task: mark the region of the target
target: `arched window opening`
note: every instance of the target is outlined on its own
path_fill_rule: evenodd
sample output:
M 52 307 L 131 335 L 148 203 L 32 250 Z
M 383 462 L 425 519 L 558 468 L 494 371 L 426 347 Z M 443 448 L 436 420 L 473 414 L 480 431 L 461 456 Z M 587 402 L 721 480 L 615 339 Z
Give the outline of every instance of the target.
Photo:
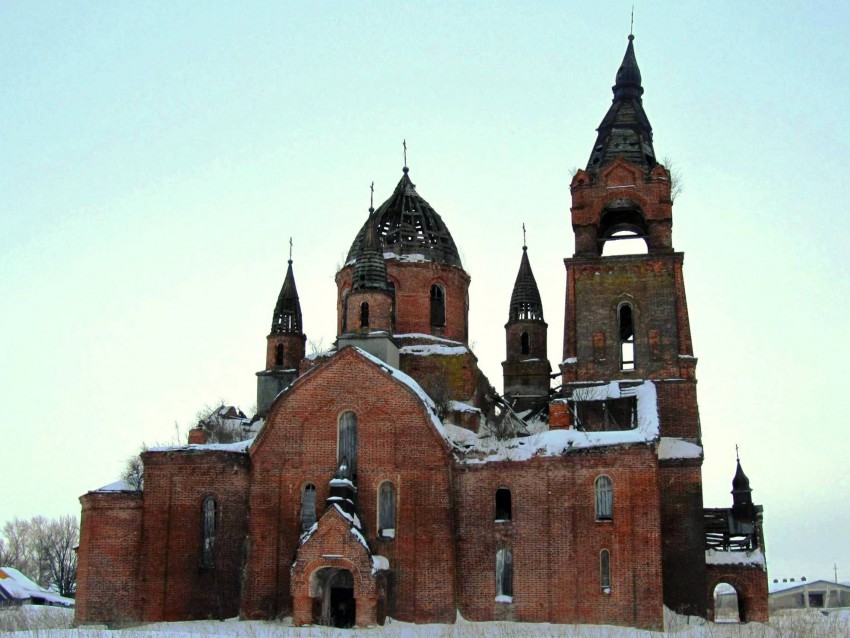
M 435 284 L 431 288 L 430 298 L 431 304 L 431 325 L 435 327 L 440 327 L 445 326 L 446 321 L 445 304 L 445 291 L 442 286 Z
M 495 499 L 495 518 L 496 522 L 512 521 L 512 508 L 511 493 L 509 489 L 505 487 L 501 487 L 496 490 Z
M 202 568 L 215 568 L 215 553 L 217 505 L 215 499 L 211 496 L 204 499 L 202 506 L 202 531 L 201 564 Z
M 648 227 L 643 214 L 637 203 L 626 198 L 621 198 L 608 203 L 600 219 L 599 230 L 602 256 L 610 256 L 634 254 L 644 254 L 648 253 L 647 238 L 649 234 Z
M 395 538 L 396 530 L 396 498 L 395 489 L 393 483 L 389 481 L 385 481 L 379 485 L 378 502 L 378 536 L 382 538 L 389 539 Z
M 302 533 L 307 531 L 316 523 L 316 489 L 315 485 L 311 483 L 307 483 L 302 487 L 301 502 L 301 523 Z
M 524 355 L 528 355 L 530 352 L 530 343 L 529 336 L 527 332 L 521 332 L 521 353 Z
M 713 591 L 714 613 L 714 622 L 719 623 L 738 623 L 742 622 L 741 600 L 735 588 L 729 583 L 722 582 L 717 584 Z
M 608 549 L 603 549 L 600 553 L 600 582 L 601 588 L 604 593 L 610 593 L 611 589 L 610 560 L 610 555 Z
M 595 480 L 595 486 L 596 520 L 600 521 L 613 519 L 613 486 L 610 477 L 602 475 Z
M 364 328 L 369 326 L 369 304 L 366 302 L 362 302 L 360 309 L 360 327 Z
M 618 334 L 620 349 L 620 369 L 624 371 L 631 371 L 635 370 L 634 320 L 632 304 L 624 303 L 618 307 Z
M 282 343 L 278 343 L 275 348 L 275 366 L 282 366 L 284 362 L 284 346 Z
M 338 426 L 339 430 L 338 441 L 338 466 L 343 464 L 347 467 L 352 479 L 356 478 L 357 466 L 357 417 L 355 413 L 351 411 L 346 411 L 340 416 Z
M 510 551 L 506 549 L 501 549 L 497 551 L 496 560 L 496 602 L 512 602 L 513 592 L 513 573 L 512 556 Z

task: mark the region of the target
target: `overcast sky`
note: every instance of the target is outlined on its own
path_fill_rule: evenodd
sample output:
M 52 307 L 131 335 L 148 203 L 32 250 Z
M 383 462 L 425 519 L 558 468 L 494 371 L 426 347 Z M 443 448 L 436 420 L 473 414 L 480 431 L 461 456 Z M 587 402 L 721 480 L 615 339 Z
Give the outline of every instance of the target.
M 370 182 L 375 181 L 376 204 L 388 197 L 402 173 L 402 139 L 407 138 L 412 179 L 449 226 L 471 278 L 471 343 L 489 380 L 500 389 L 507 306 L 521 253 L 523 221 L 528 229 L 529 255 L 543 298 L 553 365 L 562 359 L 565 274 L 562 259 L 573 254 L 568 185 L 572 169 L 586 163 L 626 46 L 632 2 L 585 3 L 395 2 L 362 3 L 4 2 L 0 7 L 0 403 L 5 414 L 0 452 L 0 523 L 16 516 L 79 514 L 79 495 L 117 479 L 124 462 L 142 443 L 169 442 L 203 405 L 222 398 L 248 410 L 255 401 L 255 373 L 264 366 L 265 340 L 293 236 L 294 266 L 308 339 L 328 345 L 335 339 L 335 273 L 368 211 Z M 843 3 L 639 2 L 635 10 L 635 44 L 658 157 L 669 157 L 684 177 L 684 190 L 674 206 L 674 246 L 683 252 L 706 456 L 703 469 L 706 506 L 729 506 L 737 442 L 758 503 L 764 504 L 770 577 L 831 577 L 836 562 L 841 580 L 850 580 L 850 440 L 845 396 L 850 392 L 846 207 L 850 197 L 850 128 L 847 124 L 850 11 Z

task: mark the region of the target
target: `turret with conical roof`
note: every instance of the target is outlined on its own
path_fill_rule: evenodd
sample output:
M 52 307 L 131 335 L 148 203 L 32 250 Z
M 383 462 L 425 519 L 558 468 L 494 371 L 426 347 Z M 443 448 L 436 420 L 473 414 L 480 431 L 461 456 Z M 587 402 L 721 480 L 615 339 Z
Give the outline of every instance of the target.
M 539 290 L 531 268 L 526 245 L 523 245 L 520 266 L 511 296 L 508 322 L 505 326 L 506 334 L 506 359 L 503 363 L 504 394 L 516 409 L 525 410 L 548 400 L 549 394 L 551 368 L 547 356 L 547 325 L 543 318 L 543 309 Z
M 266 365 L 265 369 L 257 373 L 258 379 L 257 402 L 257 416 L 264 416 L 276 396 L 298 377 L 300 363 L 305 355 L 306 336 L 303 332 L 301 308 L 293 271 L 293 262 L 290 255 L 286 274 L 274 309 L 270 333 L 267 338 Z
M 743 470 L 739 459 L 737 459 L 737 465 L 732 484 L 733 507 L 732 510 L 736 519 L 748 521 L 754 520 L 755 516 L 755 510 L 752 498 L 752 491 L 749 480 Z

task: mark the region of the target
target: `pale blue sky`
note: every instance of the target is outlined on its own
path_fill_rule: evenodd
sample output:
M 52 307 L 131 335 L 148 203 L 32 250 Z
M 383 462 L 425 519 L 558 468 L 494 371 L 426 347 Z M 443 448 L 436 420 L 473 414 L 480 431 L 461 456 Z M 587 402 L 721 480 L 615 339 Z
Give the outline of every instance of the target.
M 445 218 L 471 275 L 471 338 L 484 370 L 500 389 L 507 305 L 520 256 L 522 222 L 528 226 L 529 255 L 543 295 L 553 364 L 562 358 L 565 257 L 573 254 L 568 185 L 572 168 L 586 164 L 627 40 L 631 1 L 592 6 L 586 3 L 331 2 L 215 3 L 6 2 L 0 5 L 0 237 L 0 403 L 5 407 L 0 519 L 79 512 L 78 495 L 114 480 L 139 443 L 171 440 L 175 421 L 187 426 L 198 408 L 221 397 L 251 407 L 272 311 L 285 269 L 288 237 L 294 236 L 296 274 L 308 337 L 330 343 L 334 336 L 334 274 L 367 212 L 370 181 L 383 202 L 401 175 L 401 139 L 408 138 L 410 172 L 420 192 Z M 686 186 L 674 209 L 674 246 L 684 253 L 706 455 L 704 470 L 706 506 L 729 506 L 736 441 L 759 502 L 765 505 L 770 577 L 830 577 L 833 563 L 850 580 L 847 411 L 848 305 L 846 202 L 850 201 L 848 101 L 850 10 L 842 3 L 645 2 L 636 4 L 635 41 L 657 153 L 674 159 Z

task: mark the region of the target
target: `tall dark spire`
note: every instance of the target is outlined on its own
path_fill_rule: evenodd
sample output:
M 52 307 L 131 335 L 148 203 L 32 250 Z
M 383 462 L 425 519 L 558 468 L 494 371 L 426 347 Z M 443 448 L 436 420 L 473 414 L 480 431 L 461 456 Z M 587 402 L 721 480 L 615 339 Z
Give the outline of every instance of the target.
M 615 84 L 612 89 L 614 95 L 612 104 L 597 130 L 598 136 L 587 165 L 587 171 L 595 172 L 618 156 L 641 166 L 646 170 L 651 170 L 657 164 L 652 143 L 652 128 L 642 105 L 642 96 L 644 91 L 633 45 L 634 35 L 629 35 L 627 48 L 622 62 L 617 72 Z
M 302 314 L 292 268 L 293 262 L 290 255 L 287 272 L 274 310 L 271 334 L 282 334 L 287 333 L 302 334 Z
M 733 507 L 732 510 L 735 517 L 744 520 L 753 520 L 755 516 L 755 511 L 752 499 L 752 491 L 749 480 L 743 470 L 739 458 L 737 462 L 736 472 L 732 484 Z
M 509 313 L 509 322 L 521 320 L 531 320 L 544 321 L 542 303 L 538 287 L 531 268 L 527 252 L 527 246 L 523 245 L 521 263 L 513 289 L 511 297 Z
M 379 290 L 387 290 L 387 274 L 381 241 L 376 228 L 376 220 L 377 216 L 374 209 L 370 207 L 369 212 L 369 217 L 366 224 L 355 259 L 352 288 L 354 290 L 374 289 Z

